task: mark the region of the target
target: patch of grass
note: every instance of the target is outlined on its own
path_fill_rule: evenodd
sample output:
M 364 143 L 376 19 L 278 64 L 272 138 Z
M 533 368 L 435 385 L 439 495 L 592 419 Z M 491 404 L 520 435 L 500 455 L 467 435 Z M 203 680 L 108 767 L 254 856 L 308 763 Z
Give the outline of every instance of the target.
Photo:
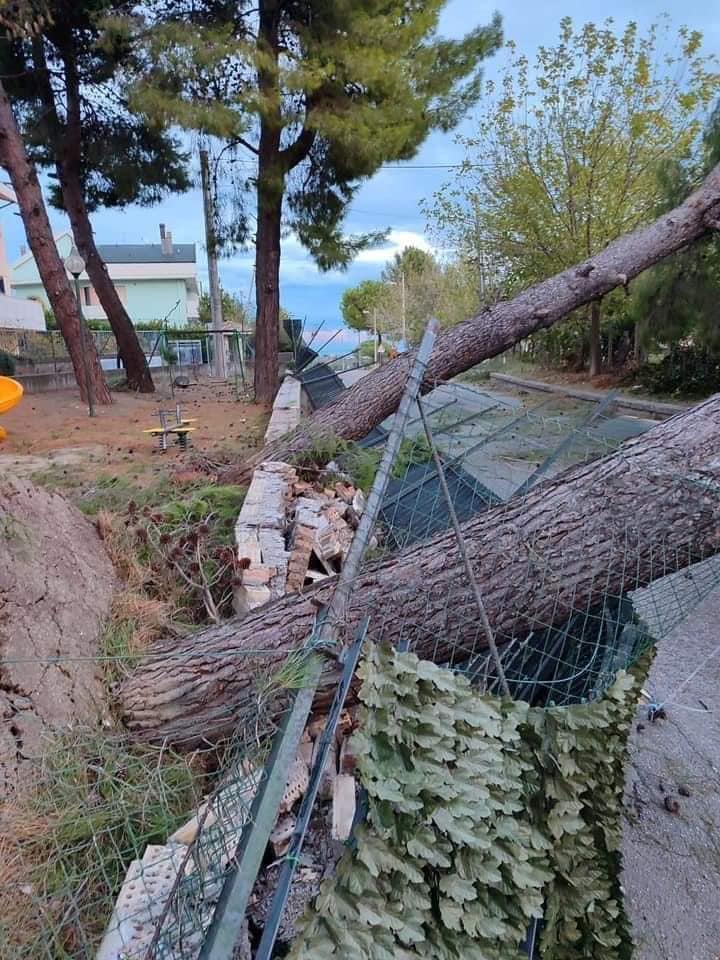
M 217 767 L 220 747 L 201 754 L 181 755 L 164 748 L 138 746 L 117 730 L 108 726 L 67 731 L 48 740 L 44 756 L 28 763 L 29 772 L 17 794 L 0 805 L 0 954 L 4 960 L 33 960 L 42 956 L 62 960 L 94 957 L 130 862 L 143 856 L 148 844 L 164 844 L 175 829 L 187 820 L 211 787 L 210 772 Z M 215 552 L 230 551 L 229 577 L 233 571 L 232 530 L 245 494 L 243 488 L 202 483 L 178 490 L 164 480 L 143 489 L 129 479 L 102 475 L 78 495 L 83 482 L 70 469 L 52 468 L 41 478 L 48 486 L 73 491 L 73 498 L 91 516 L 123 582 L 99 642 L 108 689 L 134 667 L 137 655 L 162 634 L 182 634 L 193 618 L 202 618 L 202 604 L 166 560 L 167 549 L 201 550 L 205 563 L 219 563 Z M 146 533 L 151 526 L 170 542 L 160 551 L 152 546 Z
M 424 433 L 413 437 L 406 437 L 402 440 L 398 454 L 393 465 L 392 476 L 397 479 L 402 479 L 410 466 L 427 463 L 432 460 L 432 449 Z
M 142 856 L 148 844 L 165 844 L 167 837 L 187 819 L 206 789 L 206 772 L 195 756 L 181 756 L 165 749 L 133 746 L 122 737 L 104 731 L 82 730 L 57 737 L 37 765 L 35 778 L 0 809 L 0 908 L 3 957 L 31 958 L 50 956 L 64 960 L 74 960 L 94 955 L 130 862 Z
M 79 508 L 88 516 L 96 516 L 101 510 L 118 513 L 125 511 L 129 503 L 134 502 L 142 506 L 158 503 L 167 496 L 167 482 L 163 480 L 143 488 L 128 477 L 105 474 L 99 474 L 91 486 L 86 487 L 75 500 Z
M 345 440 L 332 434 L 314 436 L 311 446 L 293 456 L 290 461 L 304 478 L 311 480 L 317 479 L 319 473 L 323 471 L 329 463 L 335 462 L 342 471 L 349 475 L 355 485 L 367 493 L 372 486 L 382 454 L 376 449 L 366 449 L 351 441 Z
M 184 632 L 176 617 L 176 612 L 169 602 L 150 597 L 136 589 L 127 588 L 113 596 L 111 613 L 100 637 L 100 653 L 106 660 L 106 680 L 110 686 L 131 673 L 136 663 L 137 654 L 147 650 L 153 641 L 170 632 L 177 633 Z
M 51 491 L 67 492 L 82 487 L 83 480 L 76 470 L 68 466 L 55 465 L 31 474 L 30 479 L 35 485 L 43 487 Z

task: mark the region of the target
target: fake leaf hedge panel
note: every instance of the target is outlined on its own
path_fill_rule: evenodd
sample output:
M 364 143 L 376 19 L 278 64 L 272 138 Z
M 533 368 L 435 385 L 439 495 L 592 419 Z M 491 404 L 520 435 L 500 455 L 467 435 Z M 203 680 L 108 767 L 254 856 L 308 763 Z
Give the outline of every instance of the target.
M 571 707 L 533 708 L 476 693 L 464 677 L 387 647 L 369 645 L 361 668 L 363 712 L 356 745 L 360 778 L 369 795 L 367 822 L 356 831 L 355 851 L 346 853 L 334 877 L 325 881 L 313 908 L 304 917 L 291 955 L 298 960 L 337 958 L 344 960 L 409 960 L 420 957 L 441 960 L 516 960 L 527 955 L 520 948 L 533 918 L 544 918 L 538 951 L 545 960 L 623 960 L 632 956 L 632 944 L 618 880 L 623 780 L 627 733 L 649 657 L 628 673 L 622 671 L 601 701 Z

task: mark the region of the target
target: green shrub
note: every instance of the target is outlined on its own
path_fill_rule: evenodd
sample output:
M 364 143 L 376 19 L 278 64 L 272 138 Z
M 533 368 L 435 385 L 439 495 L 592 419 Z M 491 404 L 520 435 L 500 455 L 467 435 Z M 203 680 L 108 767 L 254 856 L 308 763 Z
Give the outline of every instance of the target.
M 178 361 L 178 356 L 175 348 L 166 342 L 160 348 L 159 354 L 166 365 L 177 365 Z
M 14 376 L 16 369 L 16 359 L 10 354 L 4 351 L 0 351 L 0 375 L 9 376 Z
M 333 461 L 346 473 L 350 476 L 355 485 L 367 493 L 372 486 L 381 456 L 380 452 L 374 449 L 366 449 L 353 442 L 342 439 L 333 434 L 326 434 L 314 437 L 312 445 L 291 458 L 292 464 L 298 468 L 301 474 L 306 473 L 309 480 L 316 480 L 319 472 Z
M 402 440 L 400 449 L 393 465 L 392 476 L 398 479 L 402 479 L 410 466 L 427 463 L 432 460 L 432 449 L 425 435 L 419 434 L 414 437 L 407 437 Z
M 672 346 L 667 354 L 658 362 L 648 362 L 637 370 L 632 378 L 633 382 L 640 384 L 652 393 L 675 396 L 696 397 L 705 396 L 720 390 L 720 353 L 713 351 L 706 347 L 690 344 L 677 344 Z

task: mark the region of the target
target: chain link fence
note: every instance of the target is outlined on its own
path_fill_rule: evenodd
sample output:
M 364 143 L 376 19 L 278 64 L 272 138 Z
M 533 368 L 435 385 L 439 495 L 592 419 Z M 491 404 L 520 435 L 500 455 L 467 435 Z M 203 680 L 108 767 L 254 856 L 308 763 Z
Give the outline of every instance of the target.
M 690 470 L 668 467 L 621 444 L 653 424 L 622 416 L 612 404 L 587 407 L 552 398 L 540 402 L 442 384 L 419 404 L 410 397 L 362 563 L 332 624 L 335 651 L 364 636 L 408 650 L 467 676 L 481 690 L 544 707 L 597 701 L 618 674 L 672 630 L 720 581 L 720 567 L 708 529 L 720 509 L 720 492 Z M 138 742 L 118 724 L 92 730 L 76 729 L 56 735 L 43 756 L 27 758 L 23 780 L 6 796 L 0 810 L 0 941 L 3 960 L 136 960 L 156 958 L 247 957 L 239 945 L 222 955 L 216 930 L 211 944 L 207 935 L 219 910 L 235 941 L 244 918 L 228 909 L 228 890 L 261 822 L 263 787 L 274 776 L 281 781 L 280 811 L 295 809 L 308 788 L 307 764 L 277 759 L 304 691 L 313 691 L 328 649 L 311 625 L 302 648 L 265 643 L 270 632 L 262 627 L 245 636 L 242 621 L 219 647 L 178 638 L 171 663 L 222 660 L 225 679 L 202 678 L 214 720 L 225 715 L 232 734 L 220 742 L 204 742 L 200 718 L 191 749 L 161 737 L 152 744 Z M 150 651 L 99 658 L 111 677 L 139 668 L 164 654 Z M 349 474 L 360 459 L 376 468 L 380 455 L 370 446 L 338 453 L 332 476 Z M 323 610 L 332 602 L 332 580 L 306 589 Z M 284 598 L 284 610 L 307 619 L 307 595 Z M 318 481 L 307 461 L 296 468 L 308 483 Z M 627 502 L 634 483 L 643 489 L 635 510 Z M 73 669 L 61 657 L 47 668 Z M 698 510 L 689 521 L 686 506 L 691 501 Z M 249 898 L 255 876 L 245 877 Z M 179 705 L 167 699 L 168 716 Z

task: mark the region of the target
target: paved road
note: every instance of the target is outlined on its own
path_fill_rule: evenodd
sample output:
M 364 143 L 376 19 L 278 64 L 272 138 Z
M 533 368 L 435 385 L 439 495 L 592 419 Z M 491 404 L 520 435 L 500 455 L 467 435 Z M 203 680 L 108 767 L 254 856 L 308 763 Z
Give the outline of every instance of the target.
M 623 845 L 626 903 L 638 945 L 637 960 L 718 960 L 720 956 L 720 629 L 720 589 L 716 589 L 660 644 L 647 687 L 658 702 L 667 701 L 667 719 L 650 723 L 641 709 L 631 740 L 631 754 L 626 783 L 626 822 Z M 676 814 L 667 810 L 665 797 L 669 806 L 680 805 Z

